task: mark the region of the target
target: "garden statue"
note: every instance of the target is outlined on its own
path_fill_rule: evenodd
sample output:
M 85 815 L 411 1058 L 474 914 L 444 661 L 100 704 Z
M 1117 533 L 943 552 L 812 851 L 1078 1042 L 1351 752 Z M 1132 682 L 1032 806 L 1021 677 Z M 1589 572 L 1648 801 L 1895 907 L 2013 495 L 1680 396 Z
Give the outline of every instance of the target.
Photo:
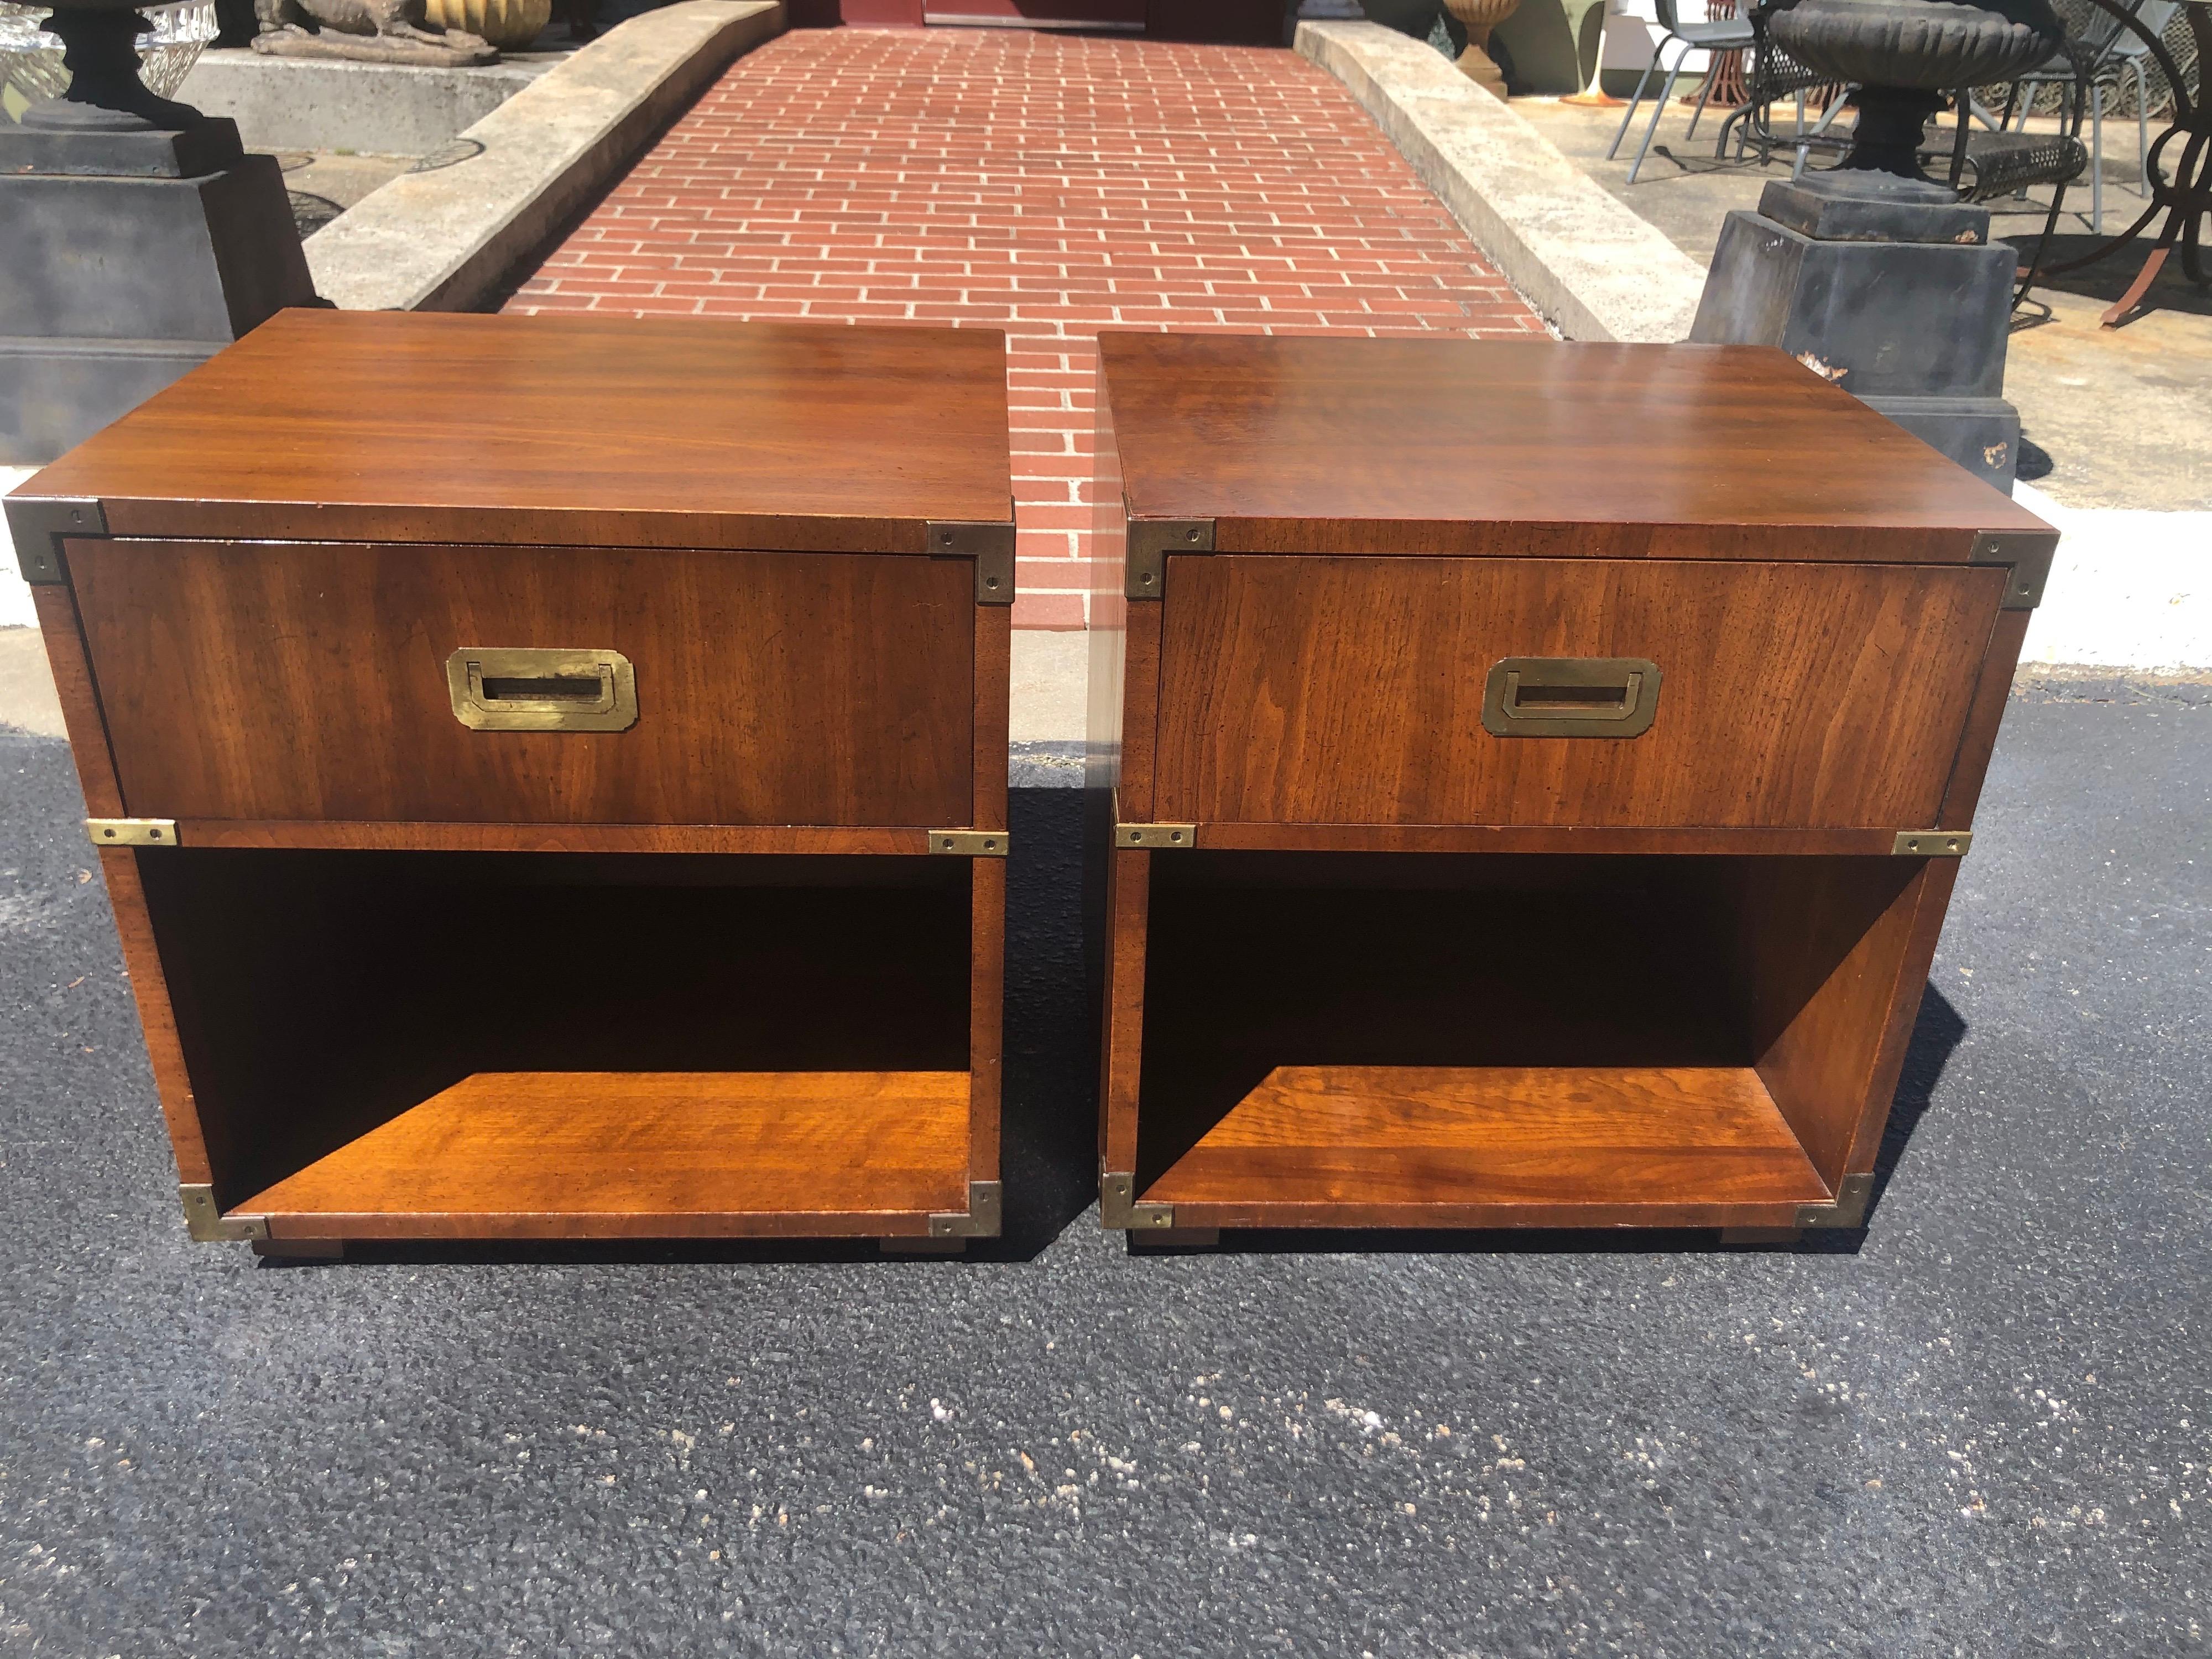
M 255 0 L 262 31 L 252 42 L 255 52 L 276 56 L 331 58 L 438 67 L 458 67 L 496 62 L 499 52 L 479 36 L 453 31 L 440 32 L 425 27 L 426 0 Z

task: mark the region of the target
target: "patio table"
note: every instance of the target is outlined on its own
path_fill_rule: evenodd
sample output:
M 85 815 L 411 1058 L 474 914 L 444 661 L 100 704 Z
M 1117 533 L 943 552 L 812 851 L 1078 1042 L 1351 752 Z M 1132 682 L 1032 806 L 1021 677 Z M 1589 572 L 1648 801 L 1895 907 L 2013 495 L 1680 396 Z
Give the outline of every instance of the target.
M 2127 291 L 2101 315 L 2104 327 L 2117 327 L 2138 307 L 2178 241 L 2185 273 L 2194 283 L 2212 283 L 2203 262 L 2202 234 L 2205 216 L 2212 208 L 2212 106 L 2200 83 L 2198 95 L 2192 99 L 2181 70 L 2160 37 L 2136 17 L 2135 7 L 2120 0 L 2094 0 L 2143 41 L 2166 77 L 2174 101 L 2174 119 L 2153 143 L 2148 155 L 2149 199 L 2142 213 L 2124 230 L 2082 257 L 2047 269 L 2047 276 L 2080 269 L 2105 258 L 2131 240 L 2162 213 L 2166 217 L 2152 250 Z M 2184 0 L 2186 18 L 2196 45 L 2199 74 L 2212 58 L 2212 0 Z M 2182 149 L 2171 177 L 2161 171 L 2161 155 L 2177 140 Z

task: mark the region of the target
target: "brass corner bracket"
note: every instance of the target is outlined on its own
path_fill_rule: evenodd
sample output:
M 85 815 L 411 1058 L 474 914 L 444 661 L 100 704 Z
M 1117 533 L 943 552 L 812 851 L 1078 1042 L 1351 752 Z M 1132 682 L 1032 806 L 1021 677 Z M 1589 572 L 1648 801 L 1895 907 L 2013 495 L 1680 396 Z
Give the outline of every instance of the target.
M 179 1191 L 191 1239 L 199 1243 L 263 1241 L 269 1237 L 266 1217 L 254 1215 L 223 1214 L 216 1203 L 212 1186 L 203 1184 L 180 1184 Z
M 927 526 L 927 545 L 932 555 L 973 558 L 975 565 L 975 599 L 978 605 L 1011 605 L 1016 598 L 1016 527 L 1012 519 L 1003 521 L 930 521 Z
M 1795 1224 L 1800 1228 L 1853 1229 L 1863 1226 L 1873 1192 L 1875 1177 L 1871 1173 L 1844 1175 L 1837 1188 L 1833 1200 L 1828 1203 L 1799 1205 Z
M 1125 595 L 1131 599 L 1158 599 L 1164 596 L 1165 564 L 1168 554 L 1213 552 L 1216 529 L 1212 520 L 1129 519 L 1126 520 Z
M 61 544 L 64 536 L 106 536 L 108 532 L 102 502 L 93 499 L 9 497 L 4 503 L 6 520 L 15 544 L 19 571 L 26 583 L 34 585 L 59 585 L 68 579 Z
M 1193 823 L 1134 823 L 1116 822 L 1114 831 L 1114 845 L 1118 848 L 1162 850 L 1192 848 L 1197 845 L 1196 825 Z
M 948 829 L 930 830 L 928 852 L 933 854 L 973 857 L 1007 857 L 1010 842 L 1008 834 L 1002 830 L 981 830 Z
M 1969 851 L 1972 840 L 1972 831 L 1901 830 L 1896 833 L 1892 848 L 1893 856 L 1962 857 Z
M 932 1238 L 999 1237 L 1002 1231 L 1002 1183 L 994 1182 L 970 1182 L 969 1188 L 969 1207 L 966 1212 L 933 1212 L 929 1218 L 929 1230 Z
M 1147 1231 L 1168 1231 L 1175 1227 L 1173 1206 L 1157 1203 L 1140 1203 L 1134 1201 L 1134 1176 L 1128 1173 L 1105 1172 L 1100 1177 L 1100 1217 L 1104 1228 Z
M 1972 545 L 1969 562 L 1979 565 L 2009 565 L 2011 568 L 2000 610 L 2030 610 L 2039 606 L 2051 571 L 2058 539 L 2054 532 L 1990 532 L 1979 534 Z
M 170 818 L 88 818 L 83 821 L 89 840 L 97 847 L 173 847 L 179 844 L 176 822 Z

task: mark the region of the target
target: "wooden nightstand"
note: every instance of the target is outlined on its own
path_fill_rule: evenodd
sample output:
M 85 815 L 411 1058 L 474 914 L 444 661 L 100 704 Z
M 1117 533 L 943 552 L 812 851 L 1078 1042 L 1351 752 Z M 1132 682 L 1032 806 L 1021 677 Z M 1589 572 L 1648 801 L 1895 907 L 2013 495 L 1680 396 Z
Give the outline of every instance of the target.
M 1162 1236 L 1255 1227 L 1855 1227 L 2027 621 L 2057 538 L 2050 527 L 1778 352 L 1759 349 L 1109 335 L 1102 341 L 1098 495 L 1109 588 L 1093 596 L 1092 784 L 1114 792 L 1101 1156 L 1106 1222 Z
M 997 1232 L 1009 608 L 1014 580 L 1002 337 L 992 331 L 732 325 L 696 320 L 290 313 L 283 314 L 35 477 L 6 503 L 26 556 L 196 1233 L 306 1250 L 346 1240 L 853 1236 L 951 1242 Z

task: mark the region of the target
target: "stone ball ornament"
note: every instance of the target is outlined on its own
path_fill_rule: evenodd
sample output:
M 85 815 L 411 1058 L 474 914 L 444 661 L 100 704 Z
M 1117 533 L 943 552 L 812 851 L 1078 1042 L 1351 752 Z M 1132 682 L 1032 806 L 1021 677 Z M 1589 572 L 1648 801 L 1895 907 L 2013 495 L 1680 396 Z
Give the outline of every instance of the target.
M 1771 12 L 1766 24 L 1776 46 L 1814 70 L 1857 86 L 1850 97 L 1858 112 L 1852 147 L 1838 167 L 1873 170 L 1917 179 L 1923 177 L 1917 161 L 1926 123 L 1949 92 L 2007 81 L 2054 56 L 2064 44 L 2064 27 L 2047 0 L 1993 0 L 1984 5 L 1943 0 L 1797 0 Z

